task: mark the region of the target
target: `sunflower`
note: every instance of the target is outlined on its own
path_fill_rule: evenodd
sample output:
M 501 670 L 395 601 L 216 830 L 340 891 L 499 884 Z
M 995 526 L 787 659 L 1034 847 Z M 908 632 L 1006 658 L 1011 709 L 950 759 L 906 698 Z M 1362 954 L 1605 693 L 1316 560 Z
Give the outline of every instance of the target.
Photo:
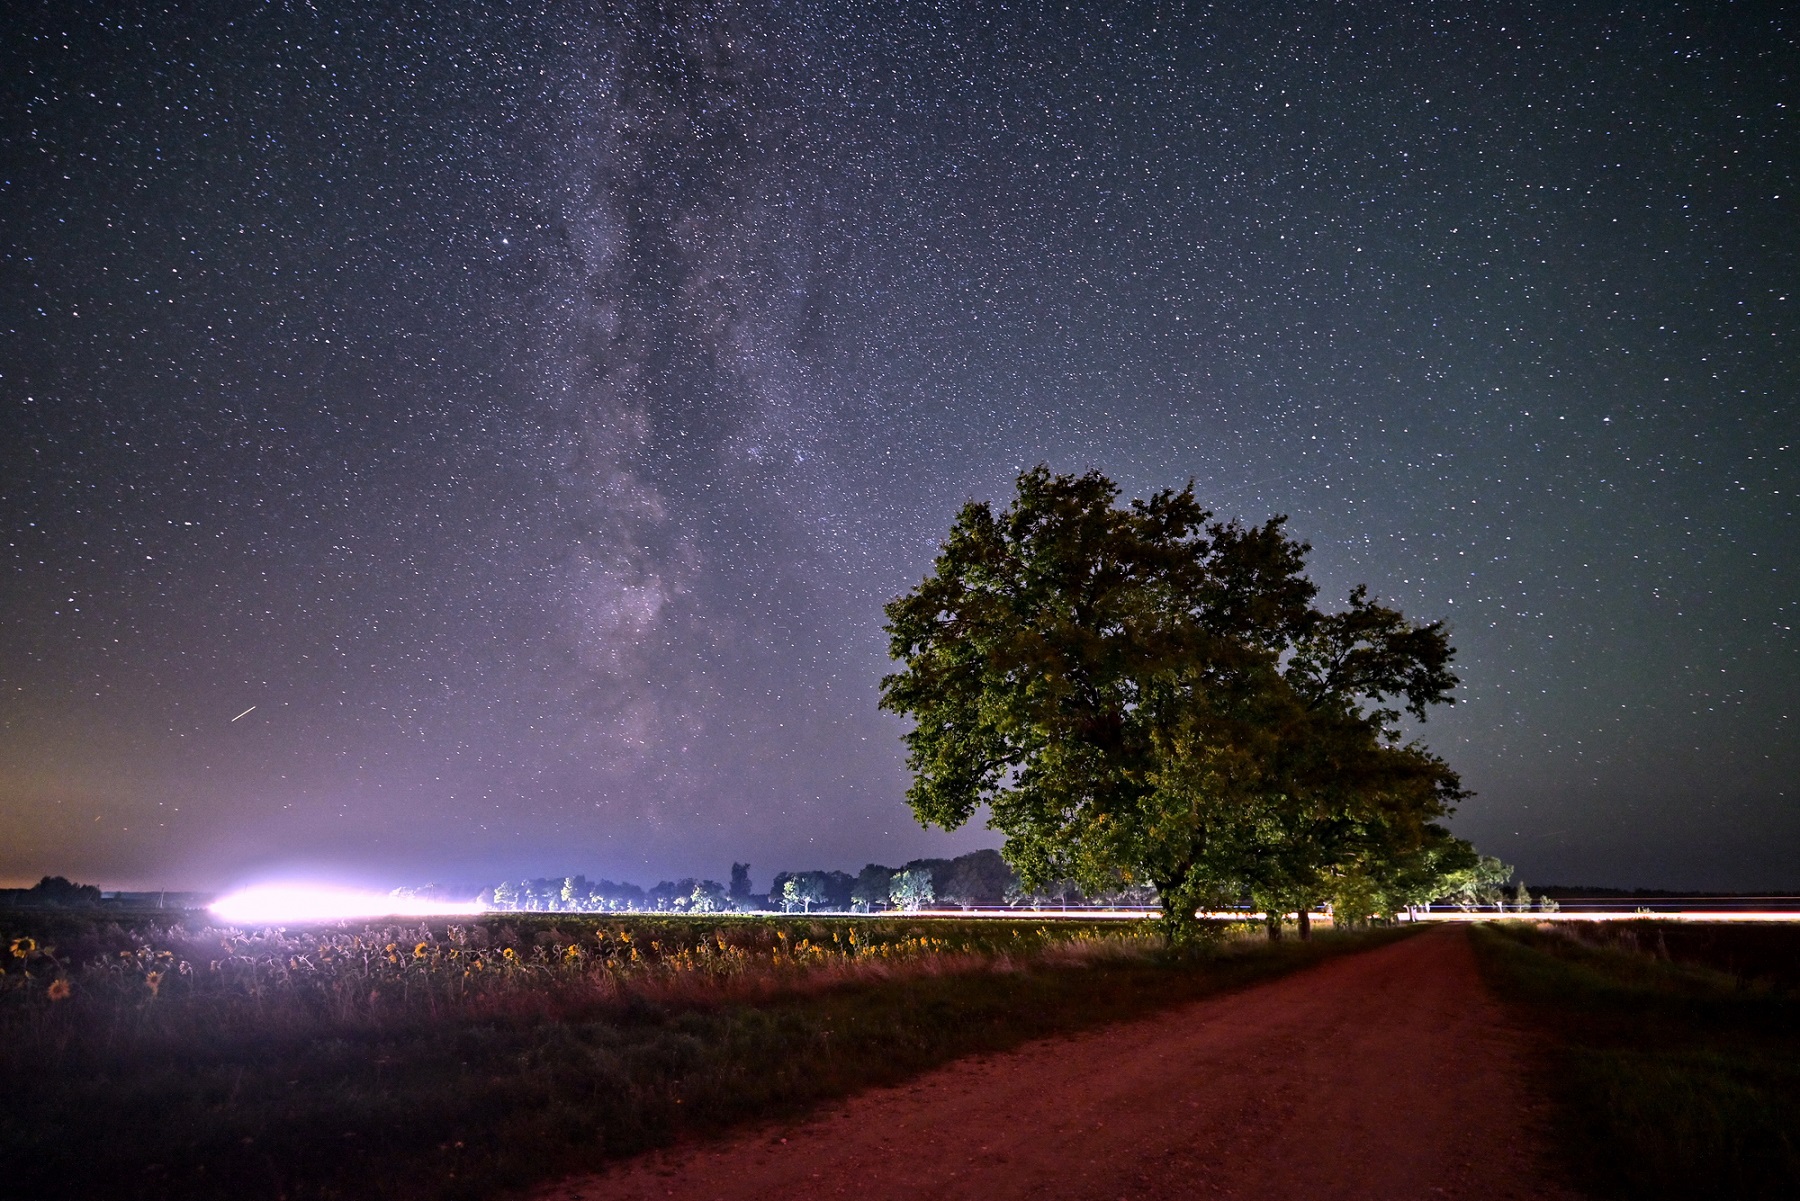
M 72 991 L 71 985 L 67 978 L 57 978 L 48 986 L 47 995 L 50 1001 L 57 1002 L 68 999 Z

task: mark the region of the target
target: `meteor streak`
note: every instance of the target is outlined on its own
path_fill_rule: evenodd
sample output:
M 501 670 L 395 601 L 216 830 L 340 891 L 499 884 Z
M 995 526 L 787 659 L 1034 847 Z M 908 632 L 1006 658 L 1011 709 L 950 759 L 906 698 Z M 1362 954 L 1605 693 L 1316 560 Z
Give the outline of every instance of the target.
M 248 708 L 230 720 L 233 723 L 254 710 L 257 706 L 253 705 Z

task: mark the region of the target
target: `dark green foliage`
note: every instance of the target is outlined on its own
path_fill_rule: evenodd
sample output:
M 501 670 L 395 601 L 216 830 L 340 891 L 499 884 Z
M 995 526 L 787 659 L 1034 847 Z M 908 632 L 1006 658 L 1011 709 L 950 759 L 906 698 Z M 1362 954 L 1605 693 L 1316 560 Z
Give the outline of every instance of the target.
M 983 849 L 950 859 L 938 858 L 915 859 L 897 867 L 869 863 L 850 883 L 847 908 L 863 911 L 896 906 L 893 896 L 893 879 L 902 873 L 920 872 L 930 879 L 934 906 L 996 907 L 1011 903 L 1018 894 L 1018 877 L 997 850 Z
M 857 878 L 840 871 L 821 871 L 779 872 L 775 878 L 768 900 L 770 907 L 787 912 L 821 910 L 842 912 L 850 909 Z
M 932 874 L 928 868 L 918 867 L 898 871 L 890 878 L 889 899 L 891 907 L 900 910 L 915 910 L 931 906 L 936 901 L 935 884 Z
M 1555 1040 L 1545 1076 L 1561 1110 L 1556 1124 L 1570 1172 L 1593 1196 L 1635 1201 L 1722 1196 L 1744 1200 L 1800 1197 L 1800 974 L 1800 929 L 1783 925 L 1750 929 L 1637 922 L 1615 925 L 1566 924 L 1547 931 L 1514 925 L 1477 927 L 1477 944 L 1489 980 Z
M 26 904 L 64 908 L 99 905 L 102 899 L 101 890 L 97 886 L 76 884 L 61 876 L 47 877 L 25 892 L 23 899 Z
M 1505 903 L 1504 885 L 1514 876 L 1514 868 L 1495 857 L 1473 855 L 1466 846 L 1458 851 L 1454 862 L 1436 876 L 1435 886 L 1441 897 L 1466 909 L 1484 906 L 1499 906 Z
M 584 876 L 538 878 L 500 884 L 482 894 L 482 900 L 508 912 L 657 913 L 713 913 L 731 910 L 771 910 L 781 912 L 869 912 L 889 907 L 891 878 L 897 872 L 923 870 L 930 875 L 938 904 L 993 907 L 1004 904 L 1019 881 L 996 850 L 980 850 L 950 859 L 916 859 L 896 868 L 870 863 L 858 877 L 839 871 L 785 871 L 776 874 L 767 895 L 752 894 L 748 863 L 733 863 L 729 889 L 710 880 L 692 878 L 661 882 L 649 889 L 608 880 L 590 881 Z
M 1441 624 L 1415 625 L 1356 588 L 1343 612 L 1320 612 L 1303 571 L 1307 547 L 1286 537 L 1281 517 L 1254 528 L 1213 522 L 1186 487 L 1117 507 L 1117 487 L 1102 475 L 1055 476 L 1042 466 L 1019 475 L 1014 502 L 1001 514 L 976 501 L 963 507 L 927 579 L 886 607 L 891 655 L 902 667 L 883 681 L 883 707 L 914 720 L 906 739 L 914 781 L 907 798 L 920 822 L 954 829 L 985 804 L 1026 889 L 1070 879 L 1091 895 L 1154 882 L 1175 936 L 1190 926 L 1195 908 L 1251 897 L 1279 913 L 1332 896 L 1344 881 L 1378 899 L 1403 859 L 1447 835 L 1428 826 L 1464 795 L 1455 772 L 1420 745 L 1402 742 L 1395 722 L 1449 700 L 1452 652 Z
M 1437 824 L 1426 824 L 1416 844 L 1405 847 L 1389 847 L 1386 855 L 1341 875 L 1334 896 L 1334 918 L 1339 925 L 1354 925 L 1375 915 L 1426 905 L 1448 896 L 1455 898 L 1472 881 L 1487 881 L 1498 871 L 1503 882 L 1514 870 L 1493 858 L 1480 856 L 1468 842 L 1454 837 Z
M 954 859 L 933 875 L 937 901 L 941 903 L 981 906 L 998 906 L 1005 902 L 1009 891 L 1018 883 L 1018 878 L 996 850 L 981 850 Z
M 639 885 L 603 880 L 592 882 L 578 875 L 570 877 L 543 878 L 501 883 L 483 894 L 482 900 L 502 910 L 588 912 L 631 911 L 657 907 L 656 902 Z M 662 908 L 668 908 L 671 900 L 689 895 L 697 881 L 688 879 L 683 889 L 675 882 L 664 882 L 658 886 Z
M 896 870 L 879 864 L 870 863 L 866 865 L 858 875 L 852 891 L 852 908 L 864 911 L 885 906 L 890 894 L 890 882 Z

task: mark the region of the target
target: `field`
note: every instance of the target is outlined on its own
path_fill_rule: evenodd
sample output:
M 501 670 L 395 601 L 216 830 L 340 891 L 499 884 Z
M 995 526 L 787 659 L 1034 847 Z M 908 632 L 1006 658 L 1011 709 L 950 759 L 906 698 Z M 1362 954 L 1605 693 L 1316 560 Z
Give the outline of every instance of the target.
M 1475 930 L 1487 977 L 1552 1042 L 1542 1085 L 1556 1099 L 1563 1158 L 1569 1177 L 1599 1198 L 1792 1198 L 1800 1190 L 1800 926 L 1645 922 L 1488 925 Z
M 7 914 L 0 963 L 0 1084 L 14 1100 L 0 1116 L 0 1148 L 10 1195 L 25 1197 L 483 1197 L 737 1122 L 798 1112 L 967 1054 L 1127 1017 L 1278 974 L 1371 940 L 1344 935 L 1269 946 L 1228 928 L 1203 952 L 1171 958 L 1145 926 L 1115 922 L 833 918 L 633 918 L 506 914 L 459 924 L 346 925 L 259 931 L 208 928 L 198 914 L 171 926 L 166 915 Z

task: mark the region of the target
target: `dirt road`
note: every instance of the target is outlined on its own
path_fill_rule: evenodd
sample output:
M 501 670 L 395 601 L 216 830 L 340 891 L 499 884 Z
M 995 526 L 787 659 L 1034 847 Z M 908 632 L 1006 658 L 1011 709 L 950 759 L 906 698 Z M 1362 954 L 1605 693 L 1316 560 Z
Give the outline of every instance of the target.
M 1572 1196 L 1546 1179 L 1537 1158 L 1542 1120 L 1523 1087 L 1521 1039 L 1480 983 L 1465 929 L 1441 929 L 1253 988 L 1084 1035 L 1040 1042 L 1007 1054 L 958 1062 L 899 1087 L 860 1094 L 810 1122 L 631 1160 L 602 1175 L 566 1181 L 539 1194 L 542 1201 L 673 1198 L 789 1201 L 840 1196 L 862 1199 L 1106 1199 L 1212 1198 L 1401 1201 L 1417 1198 L 1555 1198 Z

